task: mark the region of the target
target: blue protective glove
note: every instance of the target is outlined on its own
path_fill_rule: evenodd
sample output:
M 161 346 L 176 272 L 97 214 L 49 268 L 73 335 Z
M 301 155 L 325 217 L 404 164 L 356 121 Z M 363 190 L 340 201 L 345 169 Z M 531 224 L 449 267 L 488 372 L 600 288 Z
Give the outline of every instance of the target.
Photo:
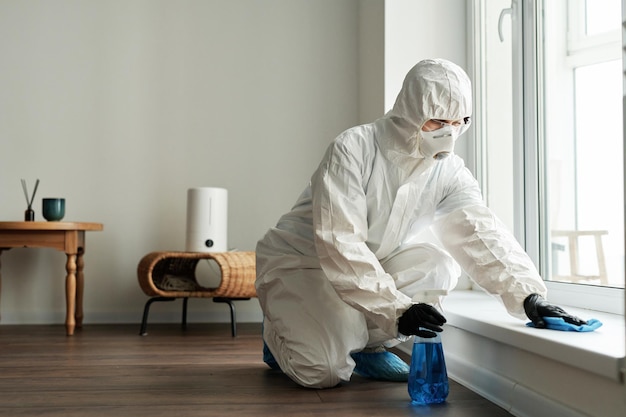
M 548 329 L 564 331 L 589 332 L 593 331 L 602 326 L 602 324 L 599 320 L 593 319 L 586 321 L 586 324 L 582 324 L 578 325 L 566 322 L 562 317 L 544 317 L 543 320 L 545 324 L 545 328 Z M 526 323 L 526 326 L 531 327 L 536 327 L 533 322 Z

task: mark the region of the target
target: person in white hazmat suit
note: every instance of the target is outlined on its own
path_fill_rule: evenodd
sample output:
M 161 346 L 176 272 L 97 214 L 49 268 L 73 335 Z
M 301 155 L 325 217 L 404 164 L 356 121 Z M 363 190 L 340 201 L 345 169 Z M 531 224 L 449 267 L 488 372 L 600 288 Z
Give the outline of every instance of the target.
M 313 388 L 328 388 L 350 379 L 353 373 L 380 380 L 407 381 L 409 366 L 386 349 L 416 334 L 429 337 L 442 330 L 445 318 L 435 306 L 456 284 L 462 269 L 481 287 L 501 300 L 510 315 L 523 319 L 526 315 L 541 328 L 543 316 L 557 316 L 576 323 L 585 322 L 546 302 L 546 288 L 531 260 L 515 239 L 484 203 L 477 182 L 466 168 L 462 159 L 453 153 L 455 141 L 469 127 L 472 108 L 470 79 L 459 66 L 441 59 L 419 61 L 408 73 L 392 110 L 372 123 L 348 129 L 332 142 L 310 182 L 293 207 L 257 244 L 257 293 L 264 315 L 263 331 L 264 359 L 272 368 L 279 369 L 300 385 Z M 416 241 L 418 234 L 430 226 L 445 250 L 432 244 Z

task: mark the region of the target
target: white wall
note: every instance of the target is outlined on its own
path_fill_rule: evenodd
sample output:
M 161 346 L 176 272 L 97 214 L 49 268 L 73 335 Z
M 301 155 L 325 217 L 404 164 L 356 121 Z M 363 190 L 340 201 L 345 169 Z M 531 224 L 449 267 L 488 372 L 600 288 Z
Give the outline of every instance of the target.
M 419 61 L 428 58 L 442 58 L 454 62 L 470 73 L 467 58 L 467 3 L 463 0 L 415 1 L 413 0 L 394 0 L 385 2 L 385 51 L 384 55 L 385 73 L 384 81 L 385 85 L 384 93 L 385 109 L 392 107 L 407 72 Z M 469 163 L 467 156 L 470 144 L 473 138 L 470 130 L 455 143 L 455 153 L 464 158 Z M 459 281 L 457 288 L 467 289 L 471 287 L 471 281 L 464 274 Z M 427 230 L 421 237 L 426 240 L 436 241 L 435 237 Z
M 44 0 L 22 1 L 1 0 L 0 9 L 0 220 L 22 220 L 25 204 L 19 180 L 25 177 L 32 188 L 36 178 L 42 179 L 35 203 L 36 219 L 41 220 L 41 197 L 60 196 L 67 198 L 67 221 L 103 222 L 105 231 L 88 234 L 86 256 L 85 322 L 139 321 L 145 297 L 137 284 L 135 270 L 140 257 L 153 250 L 184 250 L 186 189 L 195 186 L 221 186 L 229 189 L 229 246 L 253 251 L 257 240 L 298 197 L 329 141 L 341 131 L 357 122 L 358 4 L 357 0 L 228 0 L 166 1 L 144 0 Z M 14 249 L 2 254 L 2 323 L 64 322 L 64 255 L 52 250 Z M 215 312 L 227 320 L 227 307 L 193 299 L 190 304 L 190 320 L 200 311 Z M 239 303 L 239 320 L 260 318 L 258 302 Z M 180 305 L 154 305 L 155 321 L 161 312 L 172 311 L 168 317 L 179 321 Z
M 377 0 L 359 0 L 359 30 L 358 41 L 359 45 L 358 84 L 359 123 L 367 123 L 381 116 L 386 110 L 384 99 L 385 64 L 384 60 L 385 40 L 385 1 Z
M 465 3 L 461 0 L 400 1 L 360 0 L 108 0 L 39 0 L 22 1 L 0 0 L 0 220 L 22 221 L 25 204 L 19 180 L 24 177 L 32 187 L 36 178 L 41 180 L 35 206 L 37 220 L 41 220 L 40 198 L 60 195 L 67 199 L 66 221 L 103 222 L 105 231 L 88 233 L 85 260 L 85 322 L 139 322 L 146 298 L 136 281 L 136 266 L 142 256 L 152 250 L 184 250 L 186 189 L 197 186 L 220 186 L 229 189 L 229 247 L 253 251 L 258 239 L 295 200 L 314 170 L 328 142 L 344 129 L 382 115 L 387 108 L 382 97 L 388 89 L 394 98 L 405 72 L 419 59 L 436 56 L 452 59 L 463 66 L 465 58 Z M 64 290 L 64 254 L 52 250 L 13 249 L 2 253 L 2 292 L 0 304 L 2 323 L 63 323 L 65 313 Z M 202 300 L 190 301 L 190 320 L 228 321 L 227 307 Z M 179 321 L 179 302 L 153 305 L 150 321 Z M 255 300 L 238 304 L 238 321 L 260 321 L 259 305 Z M 384 29 L 390 18 L 399 19 L 393 23 L 399 35 Z
M 467 57 L 466 1 L 457 0 L 422 1 L 408 0 L 394 0 L 386 2 L 385 11 L 385 102 L 386 108 L 390 108 L 395 101 L 396 95 L 408 70 L 420 60 L 430 58 L 442 58 L 454 62 L 469 72 Z M 455 152 L 464 157 L 467 153 L 467 146 L 471 136 L 467 134 L 455 144 Z

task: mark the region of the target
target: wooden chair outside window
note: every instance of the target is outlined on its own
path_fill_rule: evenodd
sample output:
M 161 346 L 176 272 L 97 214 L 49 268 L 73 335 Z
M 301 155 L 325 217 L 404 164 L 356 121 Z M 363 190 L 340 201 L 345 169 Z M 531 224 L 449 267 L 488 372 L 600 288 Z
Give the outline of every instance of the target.
M 602 237 L 609 232 L 605 230 L 552 230 L 552 242 L 553 256 L 557 250 L 565 250 L 567 246 L 558 244 L 554 240 L 560 238 L 566 238 L 569 257 L 569 264 L 570 270 L 568 275 L 554 273 L 551 279 L 555 281 L 564 281 L 575 282 L 591 280 L 599 280 L 601 284 L 608 285 L 608 280 L 605 256 L 603 246 Z M 579 253 L 580 242 L 579 238 L 592 238 L 595 245 L 595 254 L 597 265 L 598 275 L 585 275 L 581 273 Z

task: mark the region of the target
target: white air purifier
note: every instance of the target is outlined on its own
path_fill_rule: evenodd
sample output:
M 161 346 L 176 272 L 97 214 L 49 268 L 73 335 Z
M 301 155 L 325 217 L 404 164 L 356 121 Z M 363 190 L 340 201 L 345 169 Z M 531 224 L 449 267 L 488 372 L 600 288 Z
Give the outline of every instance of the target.
M 228 212 L 228 192 L 225 188 L 203 187 L 188 189 L 187 194 L 186 251 L 191 252 L 226 252 L 228 249 L 227 234 Z

